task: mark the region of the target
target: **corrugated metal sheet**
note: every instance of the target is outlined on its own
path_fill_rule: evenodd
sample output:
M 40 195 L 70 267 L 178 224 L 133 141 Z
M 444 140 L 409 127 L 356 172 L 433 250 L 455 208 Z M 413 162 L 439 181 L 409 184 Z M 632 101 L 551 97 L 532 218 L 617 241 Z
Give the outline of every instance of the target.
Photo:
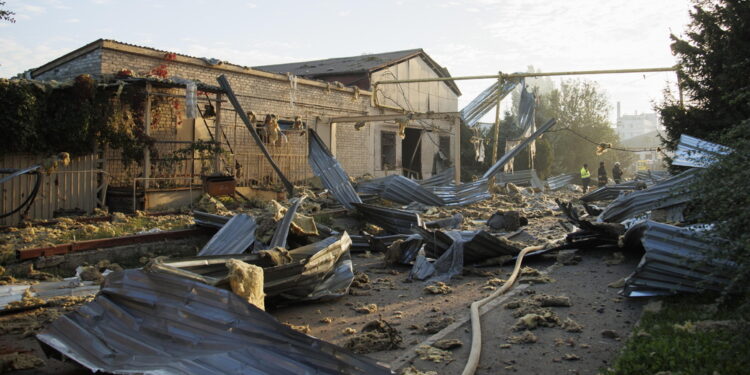
M 613 200 L 620 196 L 623 192 L 627 193 L 637 190 L 638 181 L 630 181 L 616 185 L 606 185 L 591 191 L 580 198 L 581 201 L 588 202 L 592 202 L 606 200 Z
M 627 278 L 622 294 L 630 297 L 639 296 L 667 295 L 682 292 L 699 292 L 705 290 L 722 291 L 729 283 L 729 276 L 735 272 L 736 267 L 734 263 L 708 256 L 715 249 L 713 244 L 707 241 L 701 232 L 689 227 L 678 227 L 651 221 L 647 221 L 631 228 L 625 237 L 637 236 L 642 233 L 641 240 L 645 253 L 634 273 Z M 628 236 L 632 231 L 637 234 Z
M 226 374 L 246 373 L 261 374 L 391 374 L 390 370 L 380 366 L 367 357 L 356 355 L 344 349 L 293 330 L 281 324 L 272 316 L 250 304 L 230 291 L 214 287 L 186 278 L 164 273 L 139 270 L 127 270 L 113 273 L 105 280 L 101 292 L 94 301 L 58 319 L 36 336 L 40 342 L 94 372 L 158 374 Z
M 281 221 L 279 221 L 273 235 L 268 247 L 270 250 L 277 247 L 286 248 L 287 246 L 287 239 L 292 222 L 297 211 L 305 197 L 305 196 L 292 199 L 294 202 L 285 214 Z
M 551 190 L 557 190 L 566 186 L 574 182 L 578 174 L 574 173 L 569 174 L 563 174 L 553 177 L 548 178 L 546 181 L 546 186 Z
M 308 128 L 309 136 L 309 151 L 308 160 L 313 171 L 321 180 L 323 184 L 331 193 L 338 202 L 348 209 L 354 209 L 353 203 L 363 203 L 352 186 L 349 177 L 340 164 L 333 156 L 314 130 Z
M 501 88 L 499 88 L 498 82 L 494 82 L 491 86 L 484 90 L 464 108 L 460 111 L 462 119 L 467 126 L 472 127 L 476 125 L 483 116 L 496 107 L 498 100 L 503 98 L 509 94 L 518 84 L 520 80 L 505 80 Z
M 61 166 L 48 175 L 41 172 L 41 185 L 39 191 L 28 212 L 28 219 L 41 220 L 54 218 L 54 212 L 62 209 L 71 210 L 78 209 L 88 214 L 92 213 L 97 206 L 98 188 L 101 171 L 98 170 L 95 155 L 87 155 L 73 158 L 68 166 Z M 1 184 L 0 213 L 6 213 L 19 206 L 26 198 L 34 186 L 35 176 L 26 174 L 19 176 Z M 0 169 L 26 169 L 30 166 L 39 164 L 42 158 L 38 156 L 13 154 L 0 156 Z M 5 218 L 0 218 L 0 225 L 17 225 L 21 216 L 17 213 Z
M 212 214 L 200 211 L 193 211 L 193 215 L 195 224 L 200 226 L 219 229 L 223 227 L 231 218 L 227 216 Z
M 356 189 L 357 193 L 378 195 L 383 193 L 388 185 L 395 179 L 402 179 L 407 178 L 401 175 L 390 175 L 361 182 L 356 185 Z M 441 186 L 445 186 L 449 184 L 453 181 L 453 168 L 451 167 L 427 179 L 421 180 L 411 180 L 419 185 L 426 188 Z M 427 194 L 430 193 L 428 188 Z
M 430 187 L 430 190 L 443 201 L 445 206 L 461 206 L 474 203 L 491 198 L 491 194 L 489 192 L 488 179 L 483 178 L 470 183 L 465 183 L 457 186 L 452 184 L 443 186 L 436 186 Z
M 710 142 L 694 137 L 682 134 L 672 161 L 672 165 L 704 168 L 712 164 L 716 161 L 718 156 L 729 154 L 732 150 L 725 146 Z
M 613 222 L 620 222 L 655 209 L 665 208 L 688 202 L 693 198 L 691 193 L 690 186 L 697 176 L 700 169 L 694 168 L 651 186 L 644 190 L 636 191 L 624 196 L 619 197 L 607 206 L 599 216 L 598 221 Z
M 327 297 L 336 297 L 345 295 L 353 278 L 353 270 L 349 253 L 352 242 L 347 233 L 337 236 L 331 236 L 321 241 L 288 251 L 293 261 L 287 264 L 274 265 L 257 253 L 225 256 L 192 257 L 165 261 L 155 260 L 146 267 L 149 270 L 174 274 L 210 285 L 228 287 L 228 270 L 225 265 L 227 259 L 237 259 L 247 263 L 254 264 L 264 268 L 264 293 L 270 297 L 281 297 L 293 300 L 312 300 Z
M 653 184 L 670 177 L 669 171 L 658 171 L 647 170 L 643 171 L 637 171 L 635 178 L 637 180 L 646 182 L 648 184 Z
M 484 173 L 483 178 L 489 178 L 501 171 L 503 166 L 525 148 L 534 140 L 555 125 L 556 121 L 555 119 L 551 119 L 541 126 L 532 134 L 521 142 L 514 148 L 505 154 L 492 166 Z
M 444 201 L 430 191 L 413 180 L 400 175 L 394 175 L 384 182 L 384 191 L 380 194 L 382 198 L 395 202 L 404 204 L 408 204 L 412 202 L 416 202 L 431 206 L 440 206 L 444 205 Z
M 521 249 L 514 247 L 483 230 L 476 231 L 449 231 L 457 234 L 463 243 L 463 258 L 464 264 L 472 264 L 481 262 L 490 259 L 506 255 L 511 256 L 516 256 Z M 420 234 L 427 245 L 425 248 L 425 252 L 428 257 L 437 258 L 450 248 L 453 242 L 449 233 L 439 230 L 431 231 L 421 228 L 414 228 L 414 232 Z
M 499 183 L 512 183 L 519 186 L 531 186 L 540 189 L 544 189 L 544 184 L 537 174 L 535 170 L 531 169 L 532 170 L 523 170 L 515 171 L 511 173 L 501 173 L 496 176 L 496 181 Z
M 423 222 L 421 218 L 417 213 L 409 211 L 396 209 L 361 203 L 354 204 L 358 211 L 363 214 L 366 220 L 382 228 L 390 233 L 397 234 L 412 234 L 411 226 L 421 226 Z
M 454 168 L 450 167 L 426 179 L 420 180 L 416 180 L 419 184 L 426 187 L 437 186 L 442 186 L 447 185 L 453 182 L 454 172 Z
M 199 252 L 197 256 L 242 254 L 252 246 L 255 240 L 255 233 L 257 225 L 253 217 L 244 214 L 240 214 L 230 218 Z

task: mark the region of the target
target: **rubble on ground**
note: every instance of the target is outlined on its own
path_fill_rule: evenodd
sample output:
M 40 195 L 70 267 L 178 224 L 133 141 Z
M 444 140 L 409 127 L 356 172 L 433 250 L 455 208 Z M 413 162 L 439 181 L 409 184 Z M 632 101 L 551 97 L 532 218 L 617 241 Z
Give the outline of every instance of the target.
M 403 340 L 398 331 L 390 324 L 384 320 L 380 319 L 368 323 L 361 329 L 361 333 L 350 338 L 346 343 L 344 347 L 356 353 L 363 354 L 380 351 L 396 349 L 400 348 L 401 344 Z

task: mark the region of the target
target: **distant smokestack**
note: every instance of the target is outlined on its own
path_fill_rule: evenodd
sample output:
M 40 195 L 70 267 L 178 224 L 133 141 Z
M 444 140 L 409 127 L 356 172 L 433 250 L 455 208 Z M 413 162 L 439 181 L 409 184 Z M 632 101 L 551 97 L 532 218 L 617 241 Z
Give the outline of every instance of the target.
M 617 103 L 617 121 L 619 122 L 621 115 L 621 108 L 619 100 Z

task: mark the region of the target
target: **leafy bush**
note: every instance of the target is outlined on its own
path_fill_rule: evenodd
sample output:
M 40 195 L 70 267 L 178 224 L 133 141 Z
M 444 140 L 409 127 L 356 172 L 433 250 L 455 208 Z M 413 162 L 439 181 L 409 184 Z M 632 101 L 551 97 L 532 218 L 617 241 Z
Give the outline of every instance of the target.
M 97 143 L 123 150 L 123 161 L 127 163 L 133 160 L 140 161 L 143 156 L 143 150 L 154 142 L 143 133 L 143 105 L 145 94 L 143 88 L 132 85 L 116 86 L 99 84 L 88 75 L 81 75 L 71 82 L 56 84 L 24 80 L 0 80 L 0 133 L 0 153 L 19 153 L 50 154 L 64 151 L 76 155 L 88 154 L 94 151 Z
M 746 286 L 750 281 L 750 215 L 750 190 L 746 187 L 750 179 L 750 131 L 750 120 L 747 120 L 729 130 L 721 137 L 720 142 L 734 149 L 732 153 L 721 158 L 702 173 L 693 187 L 696 197 L 691 203 L 691 215 L 696 222 L 716 224 L 714 234 L 722 240 L 715 240 L 718 250 L 712 257 L 728 259 L 738 263 L 740 267 L 738 271 L 730 276 L 733 284 L 726 291 L 744 291 L 747 303 L 743 308 L 750 312 L 750 290 Z

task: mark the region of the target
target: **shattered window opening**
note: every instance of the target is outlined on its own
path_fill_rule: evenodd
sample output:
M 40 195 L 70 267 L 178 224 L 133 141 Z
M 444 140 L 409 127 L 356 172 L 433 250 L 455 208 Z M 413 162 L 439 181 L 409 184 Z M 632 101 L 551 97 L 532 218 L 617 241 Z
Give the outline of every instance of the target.
M 396 133 L 388 131 L 381 131 L 381 170 L 391 170 L 396 169 Z
M 451 144 L 450 137 L 448 136 L 440 136 L 439 139 L 439 149 L 442 154 L 446 157 L 446 159 L 450 160 L 451 156 Z

